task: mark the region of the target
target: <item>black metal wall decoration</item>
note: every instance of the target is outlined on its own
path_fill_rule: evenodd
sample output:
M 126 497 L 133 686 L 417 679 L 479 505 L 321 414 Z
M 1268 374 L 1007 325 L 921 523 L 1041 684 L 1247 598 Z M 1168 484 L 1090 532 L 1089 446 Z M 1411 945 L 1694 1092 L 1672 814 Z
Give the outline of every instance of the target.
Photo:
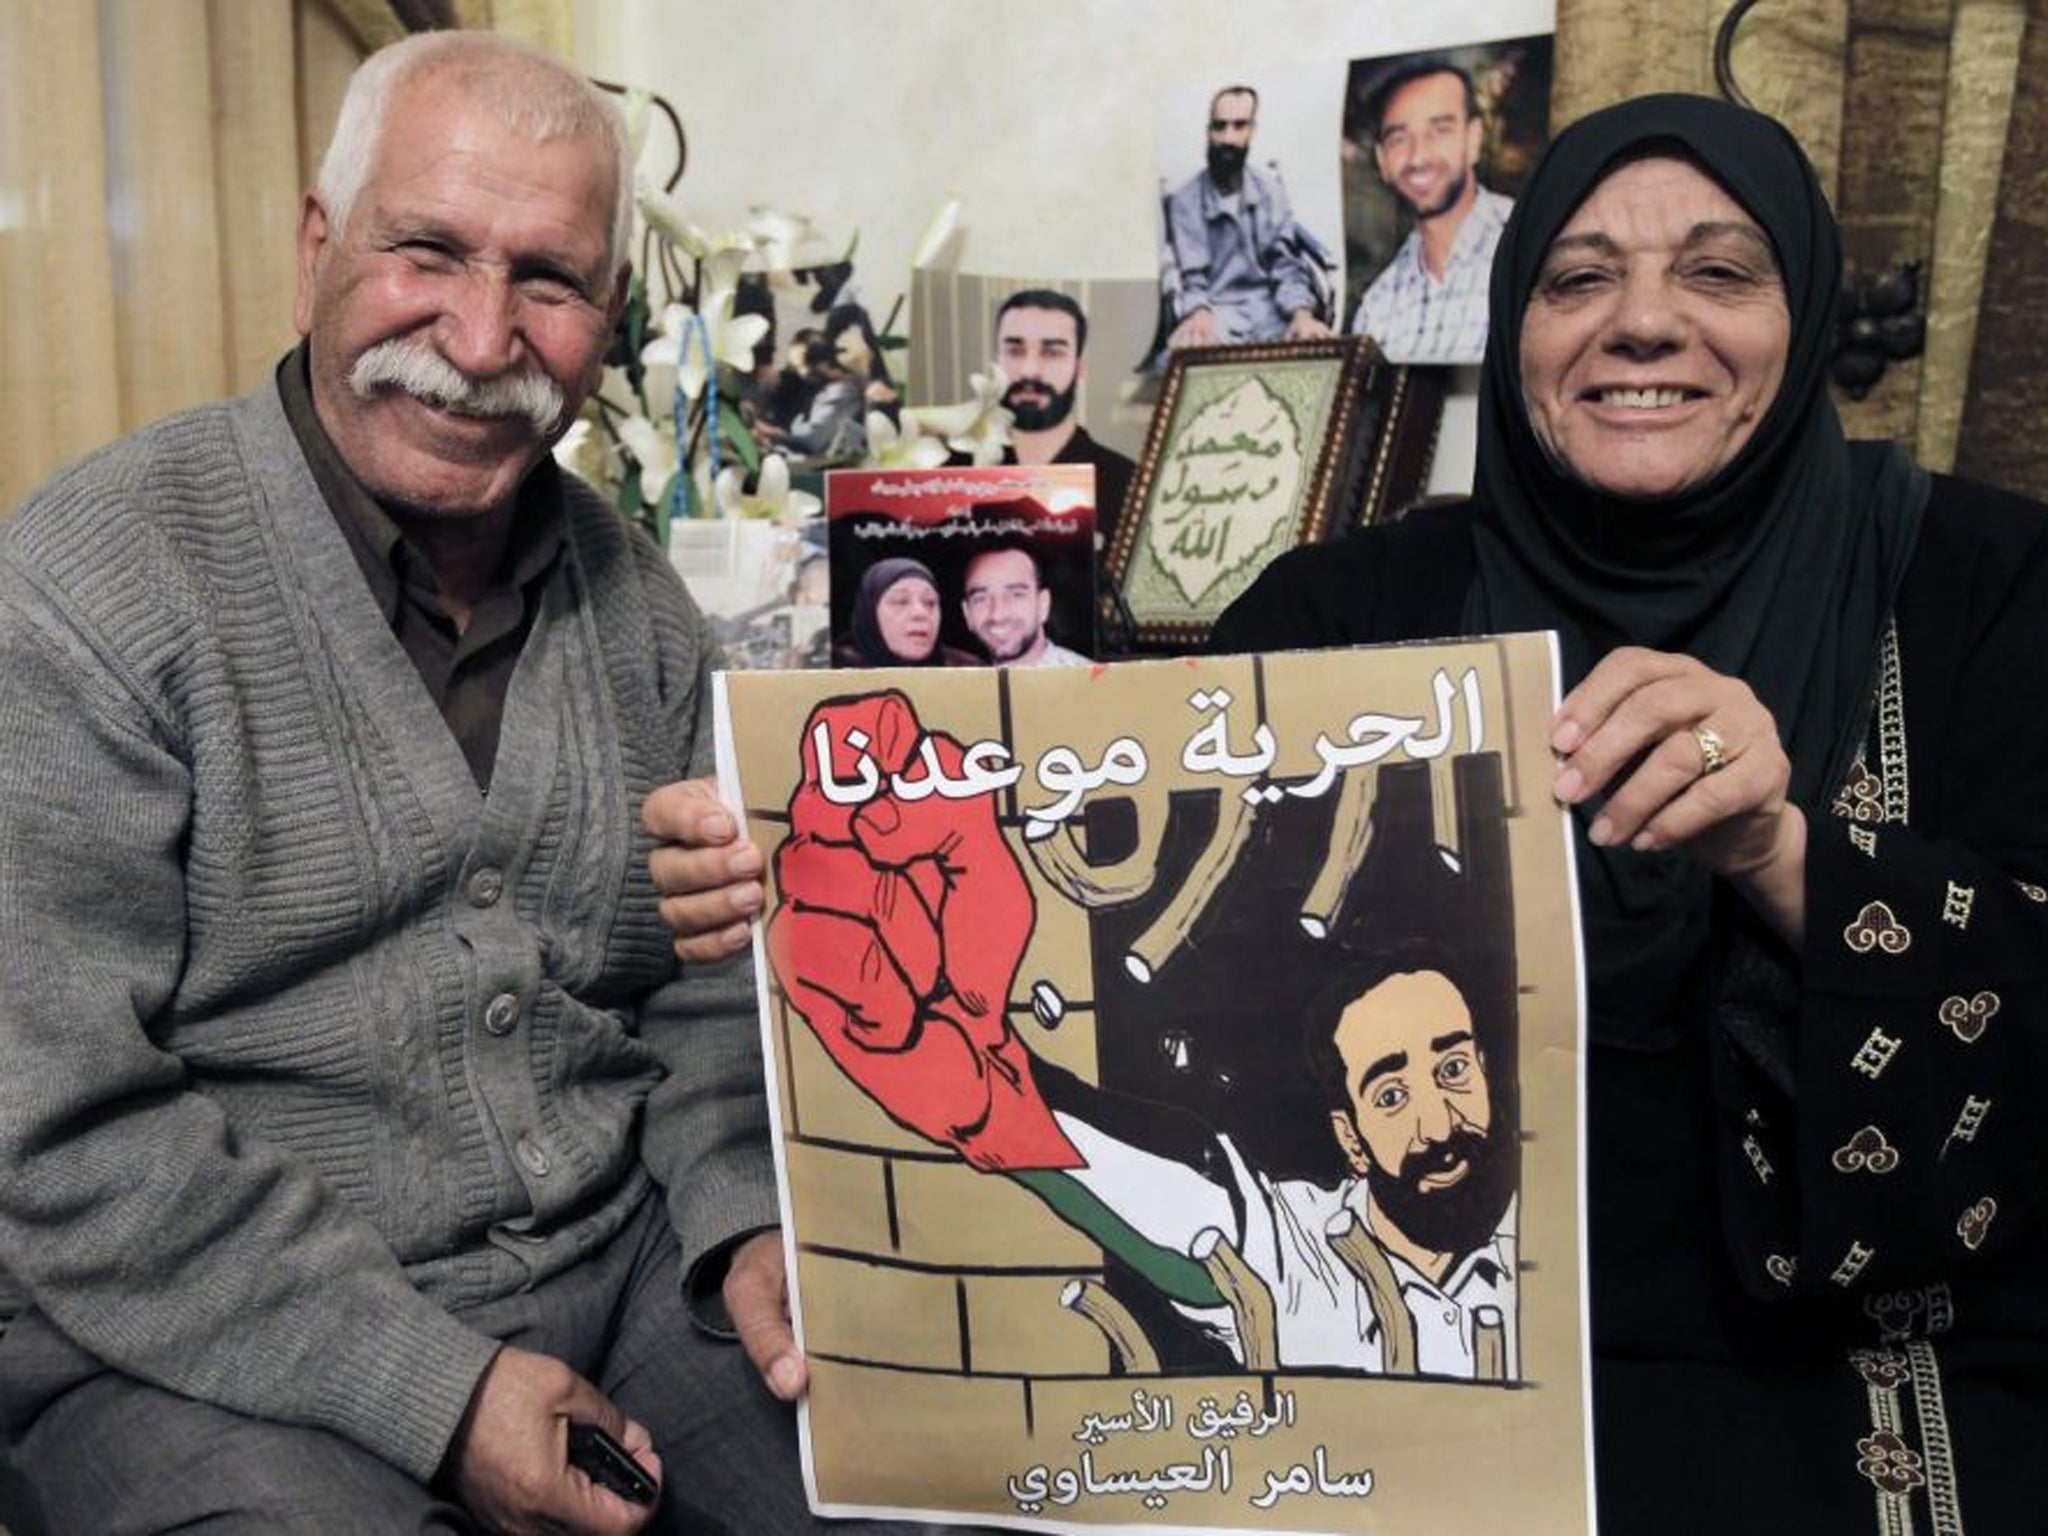
M 1925 345 L 1926 320 L 1919 307 L 1921 298 L 1921 264 L 1903 263 L 1889 272 L 1872 275 L 1850 274 L 1844 284 L 1835 332 L 1831 376 L 1852 398 L 1861 399 L 1880 381 L 1890 363 L 1919 356 Z
M 1742 21 L 1759 0 L 1735 0 L 1717 29 L 1713 55 L 1713 63 L 1716 85 L 1724 98 L 1737 105 L 1755 110 L 1754 104 L 1740 88 L 1735 79 L 1732 64 L 1732 52 L 1735 35 Z

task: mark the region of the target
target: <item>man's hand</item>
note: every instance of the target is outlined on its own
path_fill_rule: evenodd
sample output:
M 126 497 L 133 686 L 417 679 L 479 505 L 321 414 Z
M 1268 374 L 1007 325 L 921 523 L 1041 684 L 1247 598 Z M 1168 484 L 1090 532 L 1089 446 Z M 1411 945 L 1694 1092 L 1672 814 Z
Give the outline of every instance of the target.
M 1304 308 L 1295 311 L 1291 316 L 1286 334 L 1286 340 L 1295 341 L 1326 338 L 1334 334 L 1330 327 L 1321 320 L 1312 309 Z
M 498 1352 L 480 1380 L 449 1452 L 459 1499 L 488 1529 L 512 1536 L 545 1532 L 587 1533 L 591 1536 L 621 1536 L 644 1529 L 656 1506 L 637 1506 L 599 1487 L 566 1460 L 569 1422 L 594 1422 L 615 1437 L 658 1482 L 662 1466 L 644 1426 L 627 1419 L 587 1381 L 555 1358 L 506 1346 Z
M 1211 345 L 1215 342 L 1216 334 L 1213 312 L 1206 306 L 1195 310 L 1183 319 L 1169 337 L 1168 348 Z
M 748 942 L 751 919 L 761 910 L 763 859 L 756 846 L 738 835 L 739 820 L 719 802 L 715 787 L 707 780 L 685 780 L 662 786 L 651 793 L 643 804 L 642 822 L 658 843 L 649 856 L 649 873 L 661 897 L 660 914 L 676 936 L 675 951 L 684 962 L 711 962 L 736 952 Z
M 1562 804 L 1573 805 L 1607 792 L 1588 832 L 1595 845 L 1629 844 L 1640 850 L 1685 849 L 1734 885 L 1781 935 L 1796 946 L 1803 933 L 1806 827 L 1803 813 L 1787 800 L 1790 766 L 1773 717 L 1744 681 L 1715 672 L 1690 656 L 1626 646 L 1607 654 L 1563 701 L 1553 723 L 1552 746 L 1562 757 L 1554 793 Z
M 796 1401 L 807 1385 L 807 1368 L 795 1342 L 790 1319 L 785 1253 L 780 1232 L 771 1230 L 751 1236 L 735 1250 L 721 1291 L 725 1305 L 743 1348 L 773 1394 L 784 1401 Z

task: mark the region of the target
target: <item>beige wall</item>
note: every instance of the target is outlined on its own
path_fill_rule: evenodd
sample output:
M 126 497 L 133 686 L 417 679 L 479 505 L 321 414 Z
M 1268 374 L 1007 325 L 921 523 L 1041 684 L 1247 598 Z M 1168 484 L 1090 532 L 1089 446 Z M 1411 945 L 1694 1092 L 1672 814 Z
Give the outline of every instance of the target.
M 858 262 L 868 300 L 884 309 L 908 285 L 908 259 L 933 212 L 952 194 L 965 204 L 956 264 L 964 271 L 1124 278 L 1157 276 L 1157 106 L 1170 91 L 1219 75 L 1280 73 L 1303 64 L 1425 48 L 1465 37 L 1526 35 L 1551 30 L 1553 0 L 1090 0 L 868 0 L 840 7 L 785 0 L 717 7 L 660 0 L 577 0 L 576 59 L 593 74 L 658 89 L 676 105 L 690 133 L 690 166 L 678 194 L 706 228 L 738 224 L 757 201 L 813 216 L 835 242 L 860 234 Z M 1469 481 L 1472 407 L 1468 385 L 1448 410 L 1434 489 L 1457 489 Z

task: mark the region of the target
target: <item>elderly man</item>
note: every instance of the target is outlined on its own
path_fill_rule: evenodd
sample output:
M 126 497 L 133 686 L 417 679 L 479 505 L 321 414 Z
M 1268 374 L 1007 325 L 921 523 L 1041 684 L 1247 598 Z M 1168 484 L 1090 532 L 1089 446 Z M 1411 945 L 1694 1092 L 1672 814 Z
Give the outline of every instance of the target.
M 807 1528 L 791 1420 L 737 1349 L 708 1335 L 732 1318 L 776 1396 L 795 1397 L 804 1377 L 787 1333 L 750 976 L 742 961 L 677 973 L 647 875 L 637 809 L 652 785 L 709 767 L 707 628 L 658 552 L 547 455 L 593 386 L 621 304 L 630 190 L 617 114 L 586 82 L 538 54 L 473 34 L 431 34 L 381 52 L 358 71 L 299 228 L 298 348 L 254 395 L 165 420 L 70 468 L 29 499 L 0 536 L 0 1068 L 0 1318 L 1 1517 L 18 1532 L 183 1529 L 203 1523 L 272 1531 L 675 1529 L 725 1517 L 751 1531 Z M 566 1451 L 573 1422 L 596 1424 L 669 1489 L 657 1512 L 605 1490 Z
M 1258 92 L 1238 84 L 1215 93 L 1210 105 L 1205 168 L 1166 199 L 1166 237 L 1170 268 L 1177 279 L 1171 347 L 1328 336 L 1329 328 L 1318 313 L 1315 277 L 1280 176 L 1248 163 L 1257 118 Z

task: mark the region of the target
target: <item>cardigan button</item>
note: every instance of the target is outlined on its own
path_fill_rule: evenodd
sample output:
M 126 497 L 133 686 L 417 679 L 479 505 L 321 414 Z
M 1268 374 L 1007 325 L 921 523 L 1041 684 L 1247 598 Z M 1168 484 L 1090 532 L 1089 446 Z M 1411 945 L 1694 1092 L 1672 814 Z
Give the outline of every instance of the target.
M 551 1170 L 551 1162 L 543 1148 L 528 1136 L 521 1136 L 517 1144 L 517 1155 L 523 1166 L 536 1177 L 546 1177 Z
M 483 1018 L 484 1027 L 490 1034 L 501 1037 L 511 1033 L 518 1023 L 521 1011 L 518 996 L 513 992 L 504 992 L 493 997 L 486 1007 Z
M 474 871 L 468 881 L 467 890 L 470 901 L 479 908 L 491 908 L 499 899 L 503 892 L 504 880 L 501 871 L 494 867 L 484 866 Z

